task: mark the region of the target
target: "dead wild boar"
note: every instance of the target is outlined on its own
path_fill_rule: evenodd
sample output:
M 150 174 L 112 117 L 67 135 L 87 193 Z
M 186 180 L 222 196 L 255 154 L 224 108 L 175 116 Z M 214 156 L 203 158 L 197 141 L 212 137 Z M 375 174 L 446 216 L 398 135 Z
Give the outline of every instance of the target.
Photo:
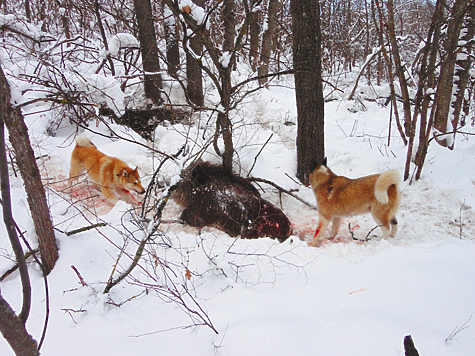
M 240 236 L 244 238 L 252 238 L 267 237 L 276 238 L 281 242 L 285 241 L 291 234 L 291 223 L 284 213 L 278 208 L 261 197 L 257 189 L 246 179 L 225 171 L 221 166 L 202 161 L 198 161 L 186 169 L 184 176 L 179 186 L 172 196 L 174 200 L 185 208 L 181 215 L 181 219 L 190 225 L 198 227 L 210 226 L 218 228 L 231 236 Z

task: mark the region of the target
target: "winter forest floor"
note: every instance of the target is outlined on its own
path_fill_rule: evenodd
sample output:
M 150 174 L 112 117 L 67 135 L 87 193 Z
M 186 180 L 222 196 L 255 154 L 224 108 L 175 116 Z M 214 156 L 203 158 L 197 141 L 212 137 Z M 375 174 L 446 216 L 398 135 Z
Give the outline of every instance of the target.
M 294 234 L 282 244 L 269 238 L 254 240 L 235 239 L 213 228 L 197 229 L 174 222 L 181 210 L 172 200 L 167 204 L 159 235 L 147 244 L 141 261 L 130 277 L 103 295 L 107 280 L 127 268 L 144 233 L 144 226 L 135 220 L 135 213 L 124 201 L 111 206 L 96 187 L 85 178 L 70 191 L 65 189 L 75 130 L 65 122 L 53 138 L 45 131 L 52 117 L 35 107 L 24 111 L 34 149 L 39 157 L 60 250 L 58 263 L 48 278 L 50 303 L 49 325 L 41 353 L 48 356 L 105 355 L 282 355 L 339 355 L 404 355 L 403 337 L 411 334 L 420 355 L 472 355 L 475 349 L 475 287 L 473 280 L 475 264 L 475 140 L 470 136 L 458 136 L 453 152 L 432 143 L 421 180 L 401 183 L 402 203 L 398 214 L 399 232 L 394 239 L 381 240 L 370 214 L 344 219 L 336 240 L 325 240 L 320 248 L 309 248 L 306 241 L 312 237 L 318 217 L 318 212 L 264 184 L 260 186 L 263 196 L 282 208 L 293 223 Z M 238 174 L 257 177 L 268 179 L 287 189 L 298 189 L 297 196 L 314 205 L 315 199 L 311 190 L 296 183 L 296 125 L 283 125 L 288 121 L 296 123 L 295 95 L 291 83 L 262 90 L 240 107 L 233 117 Z M 328 165 L 335 173 L 353 178 L 391 169 L 404 170 L 406 150 L 393 123 L 388 147 L 389 108 L 367 101 L 355 110 L 355 103 L 339 99 L 325 105 L 325 136 Z M 91 125 L 88 134 L 102 152 L 124 159 L 132 168 L 137 164 L 145 187 L 161 159 L 150 153 L 151 144 L 129 130 L 110 123 L 115 131 L 131 140 L 111 140 L 98 134 L 107 134 L 110 130 L 100 122 Z M 154 148 L 173 155 L 186 140 L 195 152 L 207 134 L 207 114 L 201 114 L 190 127 L 184 124 L 160 126 L 156 129 Z M 33 292 L 32 312 L 26 328 L 36 339 L 40 339 L 45 317 L 45 298 L 44 283 L 38 267 L 31 263 L 30 268 Z M 34 245 L 35 237 L 21 180 L 12 175 L 11 186 L 15 219 Z M 18 275 L 14 273 L 0 284 L 2 295 L 17 311 L 21 303 L 21 289 Z M 0 236 L 0 272 L 8 269 L 13 263 L 7 236 L 4 231 Z M 167 184 L 180 173 L 180 165 L 167 161 L 160 173 L 163 183 Z M 107 225 L 69 236 L 63 233 L 101 222 Z M 0 343 L 0 355 L 13 354 L 3 338 Z M 210 148 L 204 158 L 218 163 Z

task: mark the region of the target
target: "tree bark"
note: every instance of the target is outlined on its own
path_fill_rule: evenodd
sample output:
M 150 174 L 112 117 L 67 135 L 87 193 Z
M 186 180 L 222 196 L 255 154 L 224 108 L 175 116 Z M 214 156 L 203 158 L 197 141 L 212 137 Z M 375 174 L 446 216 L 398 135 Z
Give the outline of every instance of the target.
M 164 29 L 166 44 L 167 73 L 172 77 L 176 79 L 180 64 L 179 41 L 178 37 L 177 24 L 177 20 L 174 14 L 170 11 L 168 9 L 162 1 L 162 10 L 164 18 Z
M 109 63 L 110 68 L 112 77 L 113 76 L 115 76 L 115 69 L 109 49 L 107 40 L 104 28 L 102 23 L 102 19 L 100 13 L 100 8 L 99 1 L 95 0 L 94 4 L 94 8 L 98 26 L 99 28 L 102 39 L 104 46 L 104 48 L 107 53 L 106 58 L 103 62 L 104 64 L 106 59 Z M 101 64 L 100 69 L 102 66 Z
M 261 14 L 260 11 L 255 11 L 251 10 L 250 17 L 249 26 L 250 48 L 249 58 L 251 67 L 254 72 L 257 68 L 257 63 L 259 55 L 259 40 L 261 28 L 259 23 L 259 19 Z
M 21 174 L 27 195 L 27 199 L 38 240 L 43 265 L 46 275 L 52 270 L 58 258 L 58 250 L 49 209 L 45 195 L 45 191 L 30 142 L 27 129 L 20 110 L 12 107 L 10 103 L 11 96 L 9 86 L 3 71 L 0 66 L 0 91 L 3 97 L 5 110 L 4 113 L 4 120 L 9 132 L 9 137 L 15 153 L 17 164 Z
M 412 121 L 405 167 L 404 180 L 408 180 L 411 160 L 414 147 L 415 135 L 415 129 L 418 117 L 420 114 L 419 146 L 414 161 L 417 166 L 421 168 L 425 159 L 425 155 L 427 151 L 428 140 L 430 129 L 427 118 L 430 103 L 432 102 L 431 96 L 424 93 L 435 86 L 435 72 L 440 34 L 440 30 L 443 23 L 445 4 L 445 0 L 437 0 L 428 33 L 425 47 L 422 52 L 422 56 L 419 73 L 418 88 L 415 100 L 413 117 Z
M 461 41 L 465 42 L 465 44 L 461 49 L 460 53 L 462 58 L 456 60 L 455 79 L 454 83 L 455 87 L 455 99 L 452 104 L 453 113 L 452 118 L 452 127 L 456 130 L 459 124 L 461 112 L 465 110 L 464 106 L 465 100 L 465 93 L 470 77 L 470 71 L 473 61 L 472 53 L 473 47 L 473 41 L 475 33 L 475 7 L 472 1 L 468 13 L 468 18 L 466 22 L 466 33 L 461 37 Z M 454 148 L 455 138 L 455 131 L 454 133 L 454 139 L 452 145 L 449 146 L 450 150 Z M 465 112 L 465 114 L 468 114 L 468 107 Z
M 203 46 L 200 34 L 197 33 L 188 39 L 188 47 L 193 53 L 186 52 L 186 64 L 187 86 L 187 92 L 189 100 L 198 107 L 202 107 L 204 104 L 203 81 L 202 74 L 202 69 L 199 60 L 203 50 Z M 197 6 L 204 7 L 206 2 L 202 0 L 195 0 L 194 2 Z M 201 31 L 201 29 L 197 29 L 197 31 Z
M 269 66 L 271 55 L 275 46 L 273 39 L 275 30 L 276 22 L 276 17 L 278 8 L 279 0 L 269 0 L 268 11 L 267 28 L 263 35 L 262 40 L 262 47 L 261 51 L 260 60 L 261 65 L 259 66 L 258 73 L 259 76 L 264 76 L 268 74 L 269 70 Z M 259 85 L 265 85 L 268 79 L 266 78 L 259 78 Z
M 468 0 L 456 0 L 453 5 L 451 15 L 448 23 L 446 39 L 443 46 L 444 52 L 437 89 L 437 94 L 435 103 L 434 126 L 439 132 L 444 133 L 448 132 L 448 123 L 452 98 L 454 79 L 454 72 L 457 55 L 456 49 L 457 49 L 461 30 L 463 25 L 463 19 L 467 10 Z M 447 141 L 445 135 L 441 139 L 435 139 L 441 146 L 447 146 Z
M 35 356 L 39 355 L 38 347 L 36 341 L 28 333 L 25 328 L 25 326 L 20 319 L 16 316 L 14 311 L 0 294 L 0 331 L 14 352 L 16 356 Z
M 138 33 L 141 50 L 142 62 L 144 73 L 144 83 L 145 95 L 152 100 L 154 104 L 159 105 L 162 103 L 161 94 L 160 92 L 162 88 L 162 78 L 160 72 L 160 68 L 155 30 L 150 0 L 134 0 L 134 7 L 137 19 Z
M 411 116 L 411 110 L 409 94 L 405 75 L 405 71 L 402 65 L 399 52 L 399 48 L 395 32 L 394 17 L 394 7 L 393 0 L 387 0 L 388 18 L 388 30 L 389 38 L 391 45 L 391 49 L 396 70 L 396 76 L 398 77 L 400 86 L 403 104 L 404 120 L 405 134 L 408 135 L 411 133 L 411 125 L 412 121 Z M 395 111 L 398 108 L 395 106 Z
M 235 27 L 234 0 L 223 0 L 223 12 L 224 34 L 224 38 L 223 51 L 234 51 L 235 33 Z
M 28 269 L 24 255 L 22 246 L 18 237 L 12 213 L 10 189 L 9 176 L 5 141 L 4 118 L 7 104 L 5 100 L 6 96 L 4 91 L 0 91 L 0 173 L 1 195 L 1 202 L 3 214 L 3 219 L 11 245 L 17 261 L 22 287 L 22 298 L 23 296 L 22 309 L 18 318 L 25 324 L 29 315 L 31 304 L 31 286 L 29 276 Z
M 298 115 L 297 146 L 297 176 L 302 183 L 307 184 L 309 172 L 315 160 L 319 162 L 323 161 L 324 155 L 324 106 L 321 71 L 321 38 L 319 4 L 318 0 L 291 0 L 292 27 L 293 37 L 293 54 L 297 109 Z

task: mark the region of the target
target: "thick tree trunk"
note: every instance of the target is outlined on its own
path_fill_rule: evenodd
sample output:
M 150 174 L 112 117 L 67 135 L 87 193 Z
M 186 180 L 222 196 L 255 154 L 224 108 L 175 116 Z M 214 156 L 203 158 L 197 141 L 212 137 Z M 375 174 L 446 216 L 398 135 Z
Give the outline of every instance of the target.
M 180 64 L 179 41 L 178 37 L 177 24 L 177 20 L 173 13 L 162 3 L 162 9 L 164 20 L 164 28 L 166 43 L 167 72 L 171 77 L 176 78 Z
M 52 270 L 58 258 L 58 252 L 51 218 L 45 195 L 45 190 L 42 183 L 41 178 L 36 162 L 33 150 L 30 144 L 27 128 L 20 110 L 11 107 L 10 100 L 10 89 L 2 69 L 0 67 L 0 90 L 5 101 L 6 109 L 4 113 L 4 120 L 9 132 L 9 137 L 15 153 L 16 161 L 22 177 L 27 195 L 27 199 L 31 213 L 37 236 L 43 264 L 46 274 Z
M 25 326 L 2 296 L 0 294 L 0 331 L 5 339 L 9 344 L 16 356 L 35 356 L 39 355 L 38 347 L 36 341 L 28 333 L 25 328 Z
M 162 89 L 162 78 L 160 72 L 160 68 L 157 44 L 151 5 L 150 0 L 134 0 L 134 5 L 137 21 L 139 39 L 141 50 L 142 62 L 144 73 L 144 83 L 145 95 L 158 105 L 162 103 L 160 90 Z
M 202 54 L 203 48 L 201 37 L 198 33 L 189 38 L 188 47 L 193 53 L 186 52 L 186 59 L 187 91 L 189 100 L 198 107 L 202 107 L 204 104 L 203 81 L 202 76 L 202 69 L 199 62 L 199 58 Z M 201 0 L 195 0 L 194 3 L 201 7 L 205 7 L 205 1 Z
M 415 129 L 418 117 L 420 114 L 419 146 L 413 162 L 419 167 L 419 173 L 416 179 L 420 176 L 420 172 L 426 155 L 430 130 L 428 117 L 429 107 L 430 103 L 433 101 L 430 95 L 424 94 L 431 90 L 435 85 L 435 71 L 438 53 L 439 49 L 438 45 L 440 37 L 441 28 L 444 21 L 445 0 L 437 0 L 429 29 L 425 47 L 422 52 L 422 56 L 419 74 L 418 88 L 415 101 L 411 135 L 410 135 L 405 167 L 404 180 L 409 179 L 409 170 L 414 146 L 415 136 Z
M 230 51 L 234 50 L 235 34 L 235 27 L 234 0 L 223 0 L 223 11 L 224 33 L 224 38 L 223 51 Z
M 294 63 L 297 110 L 298 114 L 297 149 L 297 176 L 302 183 L 307 183 L 307 177 L 314 161 L 323 161 L 324 155 L 324 105 L 321 72 L 321 39 L 319 5 L 318 0 L 291 0 L 293 42 L 293 57 Z
M 463 25 L 463 21 L 469 0 L 456 0 L 452 8 L 452 12 L 448 23 L 446 39 L 443 46 L 444 54 L 442 58 L 442 62 L 437 90 L 435 105 L 434 124 L 434 128 L 440 132 L 445 133 L 452 130 L 448 129 L 450 109 L 452 101 L 452 97 L 454 80 L 454 72 L 457 55 L 456 51 L 458 44 L 461 30 Z M 436 141 L 444 147 L 448 144 L 446 135 Z
M 393 0 L 387 0 L 388 18 L 388 32 L 389 38 L 391 45 L 391 49 L 396 70 L 396 76 L 398 77 L 400 86 L 403 103 L 404 120 L 405 134 L 408 135 L 411 133 L 411 121 L 412 123 L 411 114 L 411 110 L 409 94 L 404 69 L 402 65 L 399 52 L 399 48 L 395 32 L 394 17 L 394 11 Z M 393 109 L 397 110 L 396 105 Z
M 276 17 L 278 8 L 279 0 L 269 0 L 267 26 L 266 30 L 263 35 L 262 40 L 262 46 L 260 60 L 260 65 L 258 71 L 258 76 L 264 76 L 268 74 L 269 70 L 270 57 L 271 57 L 274 47 L 275 47 L 273 39 L 275 30 L 276 22 Z M 267 82 L 267 78 L 259 78 L 259 85 L 263 85 Z
M 257 68 L 257 63 L 259 55 L 259 41 L 261 28 L 259 22 L 260 15 L 260 11 L 252 11 L 249 16 L 251 17 L 249 23 L 250 48 L 250 52 L 249 57 L 251 67 L 254 72 Z
M 452 105 L 453 112 L 452 119 L 452 126 L 455 130 L 459 125 L 460 116 L 463 110 L 465 114 L 469 113 L 464 111 L 465 93 L 470 77 L 470 71 L 473 61 L 472 53 L 473 47 L 473 41 L 475 33 L 475 5 L 472 3 L 468 13 L 468 18 L 466 22 L 466 33 L 461 37 L 461 41 L 465 42 L 465 45 L 460 52 L 460 58 L 456 59 L 455 79 L 454 83 L 455 87 L 455 99 Z M 448 147 L 453 150 L 455 140 L 453 140 L 452 144 Z M 455 139 L 455 132 L 454 134 L 453 133 Z
M 102 23 L 102 19 L 100 13 L 100 8 L 99 1 L 95 0 L 94 4 L 94 8 L 97 21 L 97 22 L 104 46 L 104 48 L 107 53 L 106 58 L 103 63 L 104 65 L 106 59 L 109 63 L 110 68 L 112 77 L 113 76 L 115 76 L 115 69 L 109 49 L 107 39 L 104 28 Z M 96 75 L 99 71 L 99 69 L 96 73 Z M 102 65 L 99 67 L 102 68 Z

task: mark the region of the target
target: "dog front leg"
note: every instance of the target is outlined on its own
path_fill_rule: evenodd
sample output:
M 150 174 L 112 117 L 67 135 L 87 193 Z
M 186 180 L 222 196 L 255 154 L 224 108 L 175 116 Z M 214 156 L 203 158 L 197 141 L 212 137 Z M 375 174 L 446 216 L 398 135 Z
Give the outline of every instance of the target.
M 102 194 L 106 197 L 108 201 L 115 205 L 117 203 L 118 199 L 114 193 L 109 187 L 105 186 L 104 185 L 101 189 Z
M 330 220 L 321 216 L 320 215 L 319 219 L 313 240 L 308 244 L 313 247 L 317 247 L 319 245 L 318 242 L 326 230 L 329 224 Z

